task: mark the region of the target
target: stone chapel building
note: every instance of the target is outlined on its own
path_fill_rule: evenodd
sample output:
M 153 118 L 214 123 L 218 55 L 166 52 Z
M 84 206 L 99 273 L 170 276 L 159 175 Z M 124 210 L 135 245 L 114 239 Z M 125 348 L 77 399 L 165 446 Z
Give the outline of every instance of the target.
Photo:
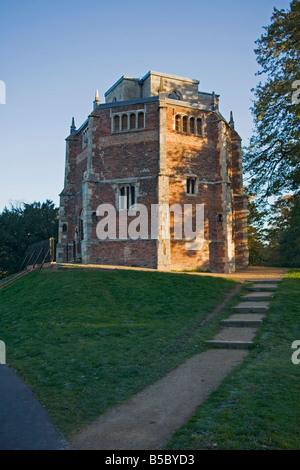
M 77 129 L 73 117 L 70 134 L 66 139 L 66 156 L 64 188 L 60 195 L 59 238 L 57 248 L 57 262 L 81 262 L 85 264 L 120 265 L 154 268 L 160 270 L 181 270 L 198 269 L 224 273 L 233 272 L 248 266 L 246 197 L 243 190 L 241 138 L 235 130 L 232 112 L 228 123 L 219 112 L 219 94 L 198 92 L 199 81 L 167 74 L 150 71 L 142 79 L 123 76 L 105 93 L 105 103 L 101 104 L 97 92 L 92 111 L 85 122 Z M 117 235 L 114 239 L 100 239 L 97 235 L 97 224 L 104 218 L 96 210 L 100 204 L 112 204 L 116 211 L 116 227 L 122 213 L 135 205 L 142 204 L 148 208 L 150 217 L 152 204 L 159 208 L 157 237 L 145 236 L 136 239 Z M 204 241 L 200 249 L 186 249 L 186 239 L 175 239 L 174 234 L 174 216 L 162 217 L 160 207 L 174 204 L 191 204 L 194 218 L 196 204 L 204 205 Z M 164 224 L 168 224 L 170 236 L 166 236 Z M 134 218 L 128 214 L 127 224 Z

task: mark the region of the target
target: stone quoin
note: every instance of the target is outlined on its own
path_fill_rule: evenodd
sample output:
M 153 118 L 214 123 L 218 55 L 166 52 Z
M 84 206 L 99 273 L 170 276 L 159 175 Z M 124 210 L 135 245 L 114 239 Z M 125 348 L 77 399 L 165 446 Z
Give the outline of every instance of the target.
M 101 104 L 97 90 L 91 114 L 77 130 L 73 117 L 69 135 L 66 139 L 66 155 L 64 188 L 60 195 L 59 233 L 56 261 L 60 262 L 145 267 L 161 270 L 188 270 L 198 269 L 224 273 L 236 271 L 248 267 L 247 223 L 247 204 L 243 186 L 241 137 L 236 133 L 232 112 L 228 123 L 219 112 L 219 94 L 198 92 L 199 81 L 158 72 L 149 71 L 142 79 L 123 76 L 105 93 L 105 103 Z M 156 238 L 139 239 L 121 238 L 100 240 L 97 236 L 97 225 L 101 219 L 96 210 L 102 204 L 111 204 L 116 208 L 117 219 L 134 204 L 146 206 L 150 218 L 152 205 L 166 206 L 191 204 L 194 209 L 197 204 L 204 204 L 204 242 L 199 250 L 186 250 L 186 239 L 179 240 L 174 238 L 175 214 L 166 219 L 159 210 L 158 233 Z M 171 237 L 166 237 L 164 227 L 167 222 Z M 128 225 L 133 217 L 127 216 Z

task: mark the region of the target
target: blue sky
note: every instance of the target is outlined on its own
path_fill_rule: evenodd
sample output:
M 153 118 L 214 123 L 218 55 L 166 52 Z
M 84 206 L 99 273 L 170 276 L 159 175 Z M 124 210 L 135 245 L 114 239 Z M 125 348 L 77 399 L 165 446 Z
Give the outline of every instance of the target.
M 42 0 L 0 0 L 0 79 L 6 83 L 6 104 L 0 104 L 0 211 L 12 203 L 52 200 L 55 204 L 59 205 L 59 194 L 63 188 L 65 155 L 65 139 L 68 135 L 73 115 L 78 128 L 91 112 L 96 87 L 99 91 L 100 99 L 104 103 L 104 93 L 123 75 L 141 77 L 151 70 L 192 78 L 200 80 L 199 90 L 220 93 L 220 111 L 226 119 L 233 110 L 236 127 L 246 146 L 253 127 L 250 107 L 253 96 L 250 90 L 259 81 L 255 74 L 258 68 L 254 52 L 255 42 L 263 32 L 263 26 L 269 25 L 274 6 L 279 9 L 289 9 L 290 0 L 253 0 L 249 2 L 239 0 L 215 1 L 191 0 L 187 2 L 166 0 L 143 2 L 139 0 L 116 0 L 112 1 L 92 0 L 79 1 L 75 0 L 46 1 Z

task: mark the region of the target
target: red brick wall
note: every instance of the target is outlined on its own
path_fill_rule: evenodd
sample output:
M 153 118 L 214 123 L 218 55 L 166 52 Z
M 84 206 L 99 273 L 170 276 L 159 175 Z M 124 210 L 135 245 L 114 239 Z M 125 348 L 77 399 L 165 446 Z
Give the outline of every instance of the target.
M 197 269 L 216 271 L 224 268 L 224 234 L 222 228 L 222 223 L 217 223 L 217 214 L 223 214 L 222 197 L 222 184 L 213 184 L 221 179 L 219 163 L 219 154 L 216 148 L 216 128 L 215 124 L 216 116 L 212 113 L 206 113 L 196 112 L 192 109 L 179 107 L 169 107 L 167 113 L 167 164 L 170 175 L 170 206 L 175 203 L 186 204 L 204 204 L 205 232 L 205 242 L 201 251 L 194 251 L 186 250 L 185 241 L 179 242 L 171 241 L 171 265 L 173 269 Z M 203 137 L 183 133 L 174 130 L 174 117 L 176 113 L 186 114 L 191 116 L 204 118 Z M 185 188 L 185 182 L 187 174 L 195 174 L 198 179 L 197 195 L 187 195 Z M 171 235 L 173 230 L 171 218 Z
M 90 242 L 89 246 L 90 254 L 90 263 L 93 264 L 114 265 L 125 266 L 132 266 L 150 268 L 157 268 L 156 257 L 156 240 L 139 240 L 135 241 L 131 240 L 127 241 L 103 241 L 101 242 L 97 240 L 96 242 Z
M 226 233 L 224 225 L 226 207 L 224 203 L 228 189 L 223 179 L 218 138 L 218 125 L 219 115 L 213 112 L 203 112 L 187 107 L 168 105 L 166 130 L 167 146 L 167 173 L 169 177 L 169 204 L 194 204 L 205 204 L 205 241 L 201 251 L 186 250 L 186 240 L 173 240 L 173 220 L 171 216 L 171 269 L 199 269 L 215 271 L 223 271 L 226 267 Z M 127 178 L 135 179 L 139 184 L 139 194 L 137 202 L 147 206 L 149 218 L 149 237 L 150 229 L 151 204 L 158 204 L 159 142 L 159 101 L 109 108 L 99 108 L 92 113 L 93 121 L 92 138 L 89 149 L 91 160 L 93 181 L 88 183 L 93 190 L 88 209 L 89 218 L 101 203 L 116 205 L 116 180 Z M 97 236 L 96 227 L 101 218 L 89 226 L 91 231 L 88 240 L 89 263 L 109 264 L 148 267 L 157 267 L 157 240 L 100 241 Z M 75 237 L 76 217 L 78 232 L 77 254 L 80 255 L 80 238 L 79 223 L 82 206 L 82 183 L 87 166 L 88 148 L 82 149 L 82 139 L 80 135 L 68 137 L 69 153 L 68 160 L 69 168 L 63 193 L 62 204 L 65 214 L 63 221 L 68 223 L 68 231 L 64 234 L 63 243 L 72 243 Z M 243 198 L 233 197 L 241 192 L 242 177 L 240 162 L 240 144 L 236 139 L 237 134 L 227 126 L 226 131 L 227 164 L 233 208 L 234 240 L 236 244 L 236 260 L 239 265 L 245 265 L 245 239 L 243 235 L 245 228 L 245 209 Z M 145 108 L 146 110 L 145 129 L 115 133 L 111 133 L 112 114 Z M 174 130 L 175 113 L 204 118 L 203 136 L 191 135 Z M 186 194 L 185 184 L 187 175 L 197 175 L 197 194 L 193 196 Z M 218 214 L 222 215 L 224 221 L 217 221 Z M 128 225 L 133 220 L 129 216 Z M 119 222 L 117 213 L 117 227 Z
M 93 112 L 93 123 L 92 142 L 88 145 L 92 146 L 92 155 L 91 164 L 93 178 L 100 180 L 87 183 L 89 187 L 94 189 L 89 202 L 88 217 L 92 217 L 92 212 L 96 212 L 99 204 L 111 204 L 115 207 L 116 199 L 116 180 L 124 178 L 134 178 L 139 184 L 137 203 L 147 205 L 149 217 L 149 234 L 150 226 L 151 204 L 157 204 L 157 181 L 159 152 L 158 133 L 158 103 L 147 103 L 146 108 L 145 129 L 115 133 L 111 133 L 111 113 L 139 109 L 143 109 L 144 104 L 117 107 L 110 109 L 98 109 Z M 156 250 L 157 240 L 100 241 L 97 236 L 96 227 L 102 217 L 98 217 L 98 221 L 94 222 L 91 227 L 91 232 L 85 241 L 88 245 L 88 263 L 111 264 L 146 267 L 157 267 Z M 67 236 L 63 241 L 72 242 L 74 238 L 75 224 L 74 214 L 78 215 L 78 230 L 79 228 L 79 216 L 82 209 L 82 184 L 84 172 L 87 167 L 87 148 L 82 152 L 81 136 L 71 137 L 69 157 L 70 167 L 65 193 L 72 193 L 72 197 L 64 198 L 64 209 L 68 217 L 68 229 Z M 78 240 L 77 251 L 80 252 L 80 240 Z M 128 226 L 132 220 L 134 217 L 128 217 Z M 117 229 L 119 223 L 117 211 Z

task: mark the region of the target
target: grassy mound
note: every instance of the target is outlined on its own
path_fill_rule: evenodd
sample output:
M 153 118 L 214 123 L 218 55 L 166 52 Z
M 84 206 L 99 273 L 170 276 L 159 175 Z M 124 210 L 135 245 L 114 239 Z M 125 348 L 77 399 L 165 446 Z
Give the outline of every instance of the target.
M 45 270 L 33 272 L 0 290 L 0 338 L 6 343 L 7 361 L 34 391 L 35 395 L 47 409 L 53 421 L 66 437 L 76 430 L 95 419 L 106 410 L 124 401 L 137 392 L 160 378 L 187 358 L 205 348 L 201 331 L 197 327 L 204 317 L 223 301 L 225 293 L 235 285 L 234 281 L 227 279 L 180 274 L 123 270 L 109 271 L 74 269 L 54 272 Z

